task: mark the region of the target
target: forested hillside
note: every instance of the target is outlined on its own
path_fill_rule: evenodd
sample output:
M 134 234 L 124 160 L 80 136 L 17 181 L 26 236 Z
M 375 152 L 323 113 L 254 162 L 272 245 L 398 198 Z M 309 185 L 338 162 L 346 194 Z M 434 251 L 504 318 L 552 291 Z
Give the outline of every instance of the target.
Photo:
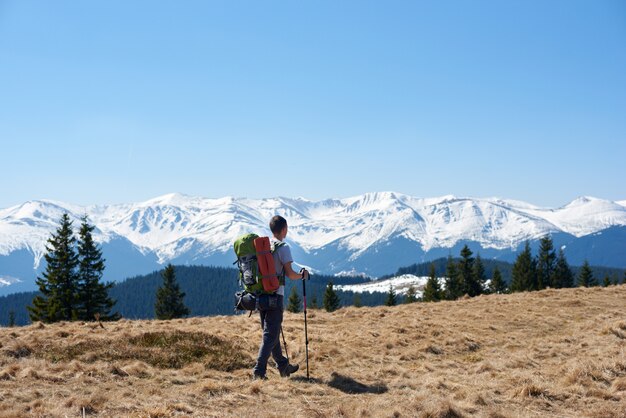
M 190 316 L 227 315 L 234 314 L 234 293 L 239 290 L 238 271 L 232 268 L 197 266 L 175 266 L 176 278 L 182 291 L 186 293 L 184 301 L 191 312 Z M 109 292 L 110 296 L 117 301 L 114 310 L 120 313 L 125 319 L 155 319 L 154 308 L 157 288 L 162 284 L 161 271 L 155 271 L 149 274 L 133 277 L 114 285 Z M 15 312 L 15 325 L 24 325 L 30 323 L 26 308 L 38 292 L 27 292 L 0 297 L 0 325 L 8 325 L 10 312 Z M 339 284 L 354 284 L 369 280 L 361 277 L 336 277 L 321 275 L 312 275 L 307 284 L 307 297 L 310 307 L 315 300 L 320 307 L 326 285 L 330 281 Z M 361 297 L 362 304 L 368 306 L 383 305 L 385 294 L 366 294 Z M 351 305 L 354 297 L 352 292 L 338 292 L 342 305 Z M 292 286 L 296 286 L 301 296 L 301 282 L 288 280 L 286 294 L 288 296 Z

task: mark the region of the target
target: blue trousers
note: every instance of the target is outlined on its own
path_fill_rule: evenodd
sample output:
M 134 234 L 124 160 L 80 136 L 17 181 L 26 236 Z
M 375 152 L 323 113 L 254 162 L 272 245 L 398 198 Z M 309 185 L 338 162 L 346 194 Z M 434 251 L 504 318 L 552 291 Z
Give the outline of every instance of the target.
M 254 374 L 264 376 L 266 373 L 268 360 L 271 354 L 279 370 L 284 370 L 288 364 L 288 359 L 282 353 L 280 341 L 280 332 L 283 319 L 283 296 L 279 295 L 261 295 L 259 298 L 275 298 L 275 302 L 270 306 L 266 303 L 264 299 L 260 300 L 259 307 L 261 324 L 263 331 L 262 340 L 254 370 Z

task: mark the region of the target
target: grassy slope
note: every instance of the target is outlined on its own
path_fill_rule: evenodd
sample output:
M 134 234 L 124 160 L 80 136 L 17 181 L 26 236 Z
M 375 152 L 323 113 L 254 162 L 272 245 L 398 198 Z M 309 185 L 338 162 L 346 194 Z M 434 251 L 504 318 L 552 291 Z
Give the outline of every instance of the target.
M 606 288 L 553 290 L 511 295 L 493 295 L 458 301 L 388 307 L 343 309 L 331 314 L 320 311 L 310 311 L 311 384 L 296 378 L 282 379 L 272 370 L 268 382 L 250 382 L 248 378 L 260 337 L 258 321 L 247 316 L 194 318 L 169 321 L 122 321 L 105 325 L 105 329 L 91 323 L 65 323 L 0 329 L 0 416 L 78 416 L 84 407 L 87 413 L 103 416 L 262 416 L 359 417 L 400 416 L 448 417 L 463 416 L 506 417 L 550 416 L 557 417 L 626 417 L 626 285 Z M 304 366 L 303 316 L 287 313 L 284 326 L 291 356 Z

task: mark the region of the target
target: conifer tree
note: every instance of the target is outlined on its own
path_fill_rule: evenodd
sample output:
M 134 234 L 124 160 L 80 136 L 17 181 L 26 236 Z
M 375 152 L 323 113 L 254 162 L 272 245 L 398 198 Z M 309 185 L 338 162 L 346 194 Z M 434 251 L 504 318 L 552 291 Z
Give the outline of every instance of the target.
M 547 235 L 540 240 L 540 247 L 537 259 L 537 289 L 540 290 L 549 287 L 557 287 L 554 273 L 556 260 L 556 255 L 551 237 Z
M 404 299 L 404 303 L 407 304 L 413 303 L 417 302 L 417 295 L 415 287 L 412 284 L 408 289 L 406 295 Z
M 478 253 L 474 261 L 472 271 L 472 278 L 475 288 L 475 292 L 478 292 L 473 296 L 479 295 L 485 293 L 485 287 L 486 277 L 485 268 L 479 253 Z
M 328 312 L 332 312 L 338 309 L 340 305 L 340 301 L 334 289 L 332 282 L 329 282 L 326 287 L 325 292 L 323 296 L 323 303 L 324 309 Z
M 429 273 L 429 278 L 425 286 L 423 296 L 423 301 L 428 302 L 435 302 L 441 300 L 441 290 L 436 275 L 435 267 L 434 263 L 431 263 Z
M 446 298 L 449 300 L 454 300 L 462 296 L 462 283 L 460 282 L 458 269 L 456 264 L 453 259 L 449 254 L 446 267 Z
M 603 282 L 603 286 L 606 287 L 610 286 L 611 284 L 611 278 L 607 275 L 609 274 L 605 275 Z
M 397 303 L 397 297 L 395 291 L 394 291 L 392 286 L 390 284 L 389 289 L 385 303 L 386 306 L 395 306 Z
M 585 287 L 597 286 L 597 282 L 593 275 L 593 273 L 587 260 L 585 260 L 583 265 L 580 271 L 578 279 L 578 286 Z
M 78 246 L 78 256 L 79 260 L 78 271 L 79 304 L 78 313 L 78 318 L 87 321 L 93 321 L 97 313 L 99 320 L 116 320 L 120 318 L 119 313 L 110 313 L 116 302 L 109 297 L 108 292 L 113 286 L 113 282 L 105 284 L 101 282 L 105 266 L 101 251 L 93 240 L 92 233 L 95 227 L 89 224 L 87 218 L 83 217 L 79 233 Z
M 301 311 L 300 306 L 302 302 L 301 298 L 299 296 L 295 286 L 293 287 L 292 287 L 290 295 L 288 299 L 288 303 L 287 310 L 290 312 L 294 313 L 298 313 Z
M 616 272 L 613 276 L 612 284 L 615 286 L 619 285 L 619 279 L 617 274 Z
M 54 322 L 64 320 L 70 321 L 78 318 L 79 298 L 78 280 L 76 269 L 78 265 L 78 257 L 74 248 L 76 240 L 72 231 L 72 225 L 68 213 L 63 213 L 59 227 L 48 240 L 45 257 L 46 265 L 46 271 L 36 280 L 41 296 L 36 296 L 33 300 L 33 306 L 27 306 L 31 321 Z
M 493 276 L 490 284 L 491 292 L 498 294 L 506 293 L 507 287 L 506 289 L 506 284 L 503 279 L 500 271 L 498 267 L 496 266 L 493 272 Z
M 310 305 L 306 308 L 314 309 L 318 309 L 319 307 L 317 297 L 315 294 L 312 298 Z
M 166 320 L 184 317 L 190 313 L 189 309 L 185 306 L 183 301 L 185 293 L 181 292 L 179 285 L 176 280 L 174 267 L 170 264 L 168 264 L 162 273 L 163 283 L 161 287 L 157 289 L 155 308 L 155 312 L 157 319 Z
M 529 243 L 527 240 L 524 249 L 518 256 L 514 264 L 512 272 L 511 291 L 514 292 L 536 290 L 536 262 L 532 256 Z
M 359 308 L 363 306 L 362 304 L 361 297 L 359 293 L 355 293 L 354 295 L 353 302 L 353 306 Z
M 573 287 L 574 283 L 574 276 L 567 262 L 563 249 L 561 248 L 559 251 L 555 266 L 555 269 L 553 273 L 553 284 L 555 288 L 568 288 Z
M 480 286 L 476 281 L 473 273 L 474 259 L 472 256 L 472 252 L 466 244 L 460 252 L 461 258 L 458 267 L 459 280 L 462 286 L 462 293 L 471 296 L 469 297 L 477 296 L 480 292 Z
M 8 326 L 10 327 L 14 327 L 15 325 L 15 311 L 11 310 L 10 312 L 9 310 L 9 317 Z

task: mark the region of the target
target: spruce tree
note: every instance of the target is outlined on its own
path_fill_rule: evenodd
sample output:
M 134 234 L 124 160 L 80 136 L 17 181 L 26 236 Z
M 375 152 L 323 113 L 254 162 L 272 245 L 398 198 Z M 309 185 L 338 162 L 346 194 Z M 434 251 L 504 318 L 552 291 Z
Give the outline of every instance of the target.
M 325 292 L 323 296 L 323 303 L 324 309 L 328 312 L 332 312 L 338 309 L 340 305 L 340 301 L 334 289 L 332 282 L 329 282 L 326 287 Z
M 109 297 L 108 292 L 115 284 L 109 283 L 105 284 L 101 282 L 105 266 L 101 251 L 93 240 L 92 233 L 95 227 L 89 224 L 87 218 L 83 217 L 79 233 L 78 248 L 78 254 L 79 262 L 78 271 L 79 299 L 78 318 L 87 321 L 93 321 L 98 316 L 99 320 L 107 321 L 110 320 L 117 320 L 121 316 L 117 313 L 110 313 L 116 302 Z
M 514 292 L 536 290 L 536 262 L 532 256 L 529 243 L 527 240 L 524 249 L 518 256 L 514 264 L 512 271 L 511 291 Z
M 578 286 L 585 287 L 597 286 L 597 282 L 593 275 L 593 273 L 587 260 L 585 260 L 583 265 L 580 271 L 578 279 Z
M 480 286 L 476 281 L 473 272 L 473 268 L 475 259 L 472 256 L 472 252 L 466 244 L 460 252 L 461 258 L 458 267 L 459 278 L 462 286 L 462 293 L 470 296 L 471 297 L 476 296 L 481 293 Z
M 362 307 L 361 295 L 359 293 L 355 293 L 354 295 L 353 302 L 353 306 L 358 308 Z
M 315 294 L 312 298 L 310 305 L 307 307 L 313 309 L 318 309 L 319 307 L 317 297 Z
M 607 275 L 609 274 L 605 275 L 603 282 L 603 286 L 606 287 L 610 286 L 611 284 L 611 278 Z
M 397 303 L 397 297 L 395 291 L 394 291 L 392 286 L 390 284 L 389 289 L 385 303 L 386 306 L 395 306 Z
M 408 289 L 406 295 L 404 299 L 404 303 L 407 304 L 417 302 L 417 293 L 415 288 L 412 284 Z
M 183 301 L 185 293 L 181 292 L 179 285 L 176 281 L 174 267 L 170 264 L 168 264 L 162 273 L 163 283 L 161 287 L 157 289 L 155 308 L 155 312 L 157 319 L 166 320 L 184 317 L 190 313 L 189 309 L 185 306 Z
M 554 272 L 555 271 L 556 255 L 551 237 L 547 235 L 540 240 L 540 247 L 537 259 L 537 289 L 540 290 L 549 287 L 557 288 Z
M 612 284 L 615 286 L 619 285 L 619 279 L 617 274 L 616 272 L 613 276 Z
M 493 272 L 493 276 L 490 284 L 491 292 L 498 294 L 506 293 L 507 287 L 506 289 L 506 284 L 503 279 L 500 271 L 498 267 L 496 266 Z
M 559 251 L 554 270 L 553 275 L 553 284 L 555 288 L 568 288 L 573 287 L 574 283 L 574 276 L 567 262 L 563 249 L 561 248 Z
M 78 318 L 79 298 L 78 279 L 76 269 L 78 265 L 78 257 L 74 248 L 76 240 L 72 231 L 72 224 L 68 214 L 64 213 L 60 221 L 60 226 L 47 242 L 45 255 L 46 271 L 36 280 L 41 296 L 36 296 L 33 300 L 33 306 L 27 306 L 31 321 L 54 322 L 64 320 L 70 321 Z
M 299 296 L 295 286 L 293 287 L 292 287 L 290 295 L 288 299 L 288 303 L 287 310 L 290 312 L 294 313 L 298 313 L 301 311 L 300 306 L 302 302 L 301 298 Z
M 429 274 L 429 278 L 425 286 L 423 296 L 423 301 L 428 302 L 435 302 L 441 300 L 442 293 L 436 275 L 435 267 L 434 263 L 431 263 L 430 268 Z
M 479 253 L 477 255 L 473 263 L 472 276 L 472 280 L 474 284 L 476 293 L 474 296 L 479 295 L 485 292 L 485 287 L 486 277 L 485 268 Z
M 14 327 L 15 325 L 15 311 L 11 310 L 10 312 L 9 310 L 9 317 L 8 326 L 10 327 Z
M 449 300 L 454 300 L 462 296 L 462 283 L 460 282 L 458 269 L 456 264 L 453 259 L 449 254 L 446 267 L 446 298 Z

